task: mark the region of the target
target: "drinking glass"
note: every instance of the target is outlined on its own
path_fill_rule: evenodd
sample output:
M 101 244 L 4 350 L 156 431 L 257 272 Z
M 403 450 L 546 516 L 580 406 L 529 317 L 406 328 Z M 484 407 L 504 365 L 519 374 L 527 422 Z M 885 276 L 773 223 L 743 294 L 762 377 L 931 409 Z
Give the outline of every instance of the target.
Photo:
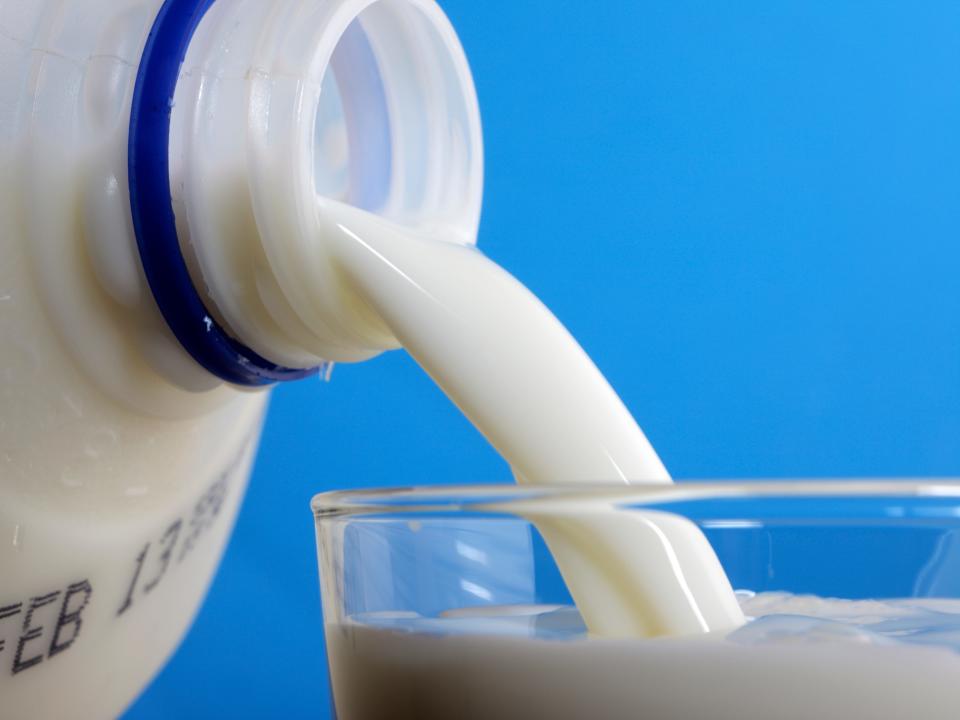
M 691 640 L 682 638 L 622 641 L 590 637 L 543 538 L 528 517 L 543 518 L 600 502 L 614 514 L 652 510 L 682 515 L 697 525 L 709 540 L 734 588 L 743 595 L 774 592 L 850 600 L 913 599 L 936 611 L 939 603 L 960 597 L 960 481 L 782 481 L 777 480 L 569 487 L 487 486 L 328 492 L 314 497 L 322 598 L 333 696 L 339 720 L 387 717 L 531 718 L 708 717 L 900 717 L 911 708 L 926 717 L 939 717 L 938 710 L 915 705 L 960 686 L 959 666 L 935 661 L 922 686 L 896 689 L 906 706 L 884 696 L 884 687 L 851 690 L 843 673 L 818 679 L 795 663 L 807 644 L 799 637 L 766 665 L 784 664 L 780 671 L 797 673 L 791 697 L 768 697 L 754 676 L 763 671 L 740 644 L 724 641 L 684 654 Z M 723 669 L 729 688 L 656 691 L 710 654 L 709 668 Z M 887 648 L 886 640 L 851 664 L 863 669 Z M 637 643 L 650 643 L 657 659 L 631 654 Z M 960 648 L 960 615 L 943 615 L 952 622 L 956 648 Z M 656 680 L 658 668 L 675 667 L 674 676 Z M 613 679 L 608 667 L 618 652 L 623 656 Z M 869 615 L 875 606 L 867 603 L 856 611 Z M 958 711 L 959 700 L 942 715 Z M 846 645 L 865 644 L 854 636 Z M 621 553 L 630 562 L 629 545 Z

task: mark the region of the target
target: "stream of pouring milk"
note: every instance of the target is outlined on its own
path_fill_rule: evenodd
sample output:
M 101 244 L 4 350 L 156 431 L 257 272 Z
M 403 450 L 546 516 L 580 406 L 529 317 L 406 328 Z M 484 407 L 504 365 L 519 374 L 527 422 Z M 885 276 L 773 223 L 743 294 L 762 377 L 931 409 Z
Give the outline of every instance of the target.
M 649 481 L 670 482 L 670 476 L 636 422 L 585 352 L 547 308 L 523 285 L 473 247 L 450 242 L 426 233 L 418 234 L 350 206 L 320 198 L 318 210 L 327 242 L 350 288 L 377 315 L 397 339 L 510 464 L 519 482 L 534 484 Z M 596 635 L 626 637 L 691 634 L 733 628 L 743 623 L 743 615 L 718 560 L 699 529 L 681 517 L 655 512 L 616 514 L 598 505 L 559 516 L 529 516 L 545 539 L 590 631 Z

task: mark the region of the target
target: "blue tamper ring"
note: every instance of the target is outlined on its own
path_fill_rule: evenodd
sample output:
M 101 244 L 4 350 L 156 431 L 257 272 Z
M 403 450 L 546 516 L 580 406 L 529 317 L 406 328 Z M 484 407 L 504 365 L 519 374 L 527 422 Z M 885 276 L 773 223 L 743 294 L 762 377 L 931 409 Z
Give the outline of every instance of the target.
M 217 377 L 236 385 L 257 386 L 318 374 L 318 368 L 299 369 L 283 367 L 269 361 L 230 336 L 207 309 L 191 278 L 180 247 L 172 204 L 169 176 L 169 136 L 171 111 L 180 69 L 197 26 L 215 0 L 165 0 L 149 33 L 138 70 L 132 101 L 128 146 L 129 191 L 134 231 L 145 275 L 161 314 L 183 348 L 202 366 Z

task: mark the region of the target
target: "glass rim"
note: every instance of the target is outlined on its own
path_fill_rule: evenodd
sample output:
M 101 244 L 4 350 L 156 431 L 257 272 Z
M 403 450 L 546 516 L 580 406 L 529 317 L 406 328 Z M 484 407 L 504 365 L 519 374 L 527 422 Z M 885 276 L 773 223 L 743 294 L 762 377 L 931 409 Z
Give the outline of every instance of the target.
M 754 500 L 800 498 L 813 499 L 843 498 L 847 500 L 868 500 L 882 498 L 920 499 L 925 498 L 956 499 L 960 516 L 960 477 L 943 478 L 882 478 L 792 479 L 682 480 L 673 483 L 645 482 L 626 484 L 591 483 L 544 485 L 486 484 L 422 486 L 329 491 L 317 494 L 311 499 L 311 508 L 317 520 L 337 517 L 416 513 L 465 513 L 516 512 L 559 513 L 587 503 L 652 505 L 717 500 Z

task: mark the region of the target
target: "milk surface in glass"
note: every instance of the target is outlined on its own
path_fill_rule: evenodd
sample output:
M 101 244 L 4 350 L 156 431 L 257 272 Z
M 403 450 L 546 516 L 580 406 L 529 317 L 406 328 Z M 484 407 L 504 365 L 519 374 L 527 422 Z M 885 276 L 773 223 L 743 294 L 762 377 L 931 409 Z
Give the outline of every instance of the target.
M 443 613 L 433 618 L 402 616 L 357 617 L 347 625 L 327 625 L 333 688 L 339 720 L 375 720 L 379 718 L 463 718 L 469 720 L 542 718 L 625 720 L 632 717 L 654 720 L 705 718 L 724 720 L 850 720 L 955 719 L 957 710 L 957 680 L 960 675 L 960 600 L 850 601 L 772 594 L 740 597 L 750 623 L 736 631 L 696 637 L 644 640 L 587 639 L 580 615 L 571 607 L 480 608 Z

